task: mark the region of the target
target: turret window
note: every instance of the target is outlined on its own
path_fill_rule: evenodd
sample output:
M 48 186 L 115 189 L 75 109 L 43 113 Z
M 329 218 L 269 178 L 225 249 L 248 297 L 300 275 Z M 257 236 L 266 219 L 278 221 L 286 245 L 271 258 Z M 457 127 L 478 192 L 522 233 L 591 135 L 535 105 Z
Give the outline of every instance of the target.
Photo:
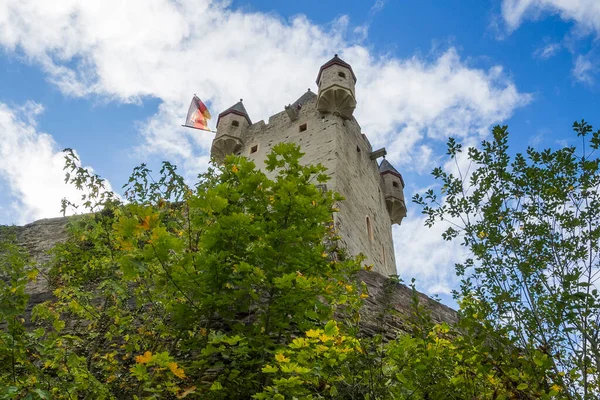
M 307 124 L 305 123 L 299 126 L 299 132 L 303 132 L 307 130 Z
M 258 149 L 258 145 L 255 145 L 251 147 L 250 150 L 250 154 L 256 153 Z
M 392 183 L 393 187 L 398 188 L 399 188 L 399 186 L 398 182 L 394 181 Z
M 239 126 L 239 122 L 237 120 L 233 120 L 235 121 L 232 121 L 231 125 L 234 127 L 238 127 Z
M 338 72 L 338 76 L 345 79 L 346 77 L 345 73 L 343 72 Z

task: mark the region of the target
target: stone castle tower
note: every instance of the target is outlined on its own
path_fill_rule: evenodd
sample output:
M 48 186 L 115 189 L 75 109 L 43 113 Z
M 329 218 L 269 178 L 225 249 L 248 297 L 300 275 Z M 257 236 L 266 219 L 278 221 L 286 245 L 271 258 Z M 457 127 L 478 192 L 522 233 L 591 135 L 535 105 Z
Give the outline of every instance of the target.
M 340 211 L 333 215 L 344 246 L 352 256 L 362 252 L 367 258 L 366 262 L 374 265 L 374 270 L 384 275 L 396 274 L 396 267 L 392 236 L 392 224 L 399 224 L 406 215 L 406 209 L 403 192 L 404 182 L 401 175 L 384 157 L 380 164 L 378 160 L 386 155 L 385 149 L 374 150 L 353 115 L 357 103 L 355 92 L 356 77 L 350 65 L 336 55 L 321 67 L 317 76 L 318 94 L 309 90 L 282 111 L 270 117 L 267 125 L 262 121 L 253 124 L 241 101 L 219 114 L 217 121 L 217 133 L 212 144 L 211 155 L 218 163 L 228 154 L 243 155 L 253 160 L 259 168 L 263 168 L 266 156 L 274 145 L 281 142 L 291 142 L 299 145 L 305 154 L 301 161 L 307 163 L 320 163 L 327 167 L 331 178 L 327 183 L 327 189 L 339 192 L 346 199 L 339 205 Z

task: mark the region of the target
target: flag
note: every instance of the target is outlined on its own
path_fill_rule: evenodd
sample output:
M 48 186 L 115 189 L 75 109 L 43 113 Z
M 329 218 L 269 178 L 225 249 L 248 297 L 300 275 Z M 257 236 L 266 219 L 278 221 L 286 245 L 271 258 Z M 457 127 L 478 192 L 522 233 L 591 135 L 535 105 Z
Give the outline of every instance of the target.
M 188 110 L 186 122 L 184 126 L 205 130 L 209 130 L 208 127 L 207 120 L 211 118 L 210 113 L 204 103 L 195 95 L 194 96 Z

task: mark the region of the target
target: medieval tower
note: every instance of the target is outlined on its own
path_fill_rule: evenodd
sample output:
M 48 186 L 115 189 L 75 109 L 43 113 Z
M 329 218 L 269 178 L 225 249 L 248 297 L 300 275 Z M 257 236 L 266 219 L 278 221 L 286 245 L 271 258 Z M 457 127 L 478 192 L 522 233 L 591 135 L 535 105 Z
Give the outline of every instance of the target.
M 367 257 L 366 263 L 374 265 L 374 270 L 384 275 L 396 274 L 396 267 L 392 236 L 392 224 L 399 224 L 406 215 L 406 209 L 403 192 L 404 184 L 401 174 L 384 158 L 386 153 L 385 149 L 374 150 L 353 115 L 356 105 L 355 84 L 357 79 L 350 65 L 336 55 L 321 67 L 317 76 L 318 94 L 309 90 L 282 111 L 270 117 L 267 125 L 262 121 L 253 124 L 241 101 L 219 114 L 217 122 L 217 133 L 212 144 L 211 155 L 218 163 L 228 154 L 243 155 L 253 160 L 259 168 L 263 168 L 266 157 L 276 143 L 291 142 L 299 145 L 305 154 L 301 161 L 307 164 L 320 163 L 326 167 L 331 178 L 327 183 L 327 189 L 339 192 L 346 199 L 339 205 L 340 211 L 334 215 L 342 243 L 351 255 L 362 253 Z

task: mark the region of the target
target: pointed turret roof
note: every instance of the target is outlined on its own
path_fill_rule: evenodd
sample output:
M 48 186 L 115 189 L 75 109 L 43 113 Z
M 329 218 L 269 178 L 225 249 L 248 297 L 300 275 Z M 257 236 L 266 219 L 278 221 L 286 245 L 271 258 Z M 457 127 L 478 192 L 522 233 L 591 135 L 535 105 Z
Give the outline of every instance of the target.
M 229 108 L 219 114 L 217 121 L 217 125 L 218 125 L 220 118 L 226 115 L 231 113 L 239 115 L 245 117 L 249 124 L 251 125 L 252 123 L 246 110 L 243 104 L 243 99 L 239 99 L 241 100 Z
M 305 93 L 292 104 L 293 109 L 298 109 L 298 107 L 303 105 L 303 104 L 316 97 L 316 94 L 314 93 L 309 89 Z
M 381 175 L 388 173 L 390 173 L 400 178 L 403 188 L 405 185 L 402 176 L 388 161 L 384 158 L 380 165 L 379 166 L 379 171 Z
M 351 66 L 340 58 L 339 58 L 337 54 L 335 54 L 333 58 L 321 66 L 316 80 L 317 86 L 319 83 L 320 77 L 324 69 L 325 69 L 333 65 L 339 65 L 348 68 L 351 72 L 355 83 L 356 83 L 357 79 L 353 71 Z

